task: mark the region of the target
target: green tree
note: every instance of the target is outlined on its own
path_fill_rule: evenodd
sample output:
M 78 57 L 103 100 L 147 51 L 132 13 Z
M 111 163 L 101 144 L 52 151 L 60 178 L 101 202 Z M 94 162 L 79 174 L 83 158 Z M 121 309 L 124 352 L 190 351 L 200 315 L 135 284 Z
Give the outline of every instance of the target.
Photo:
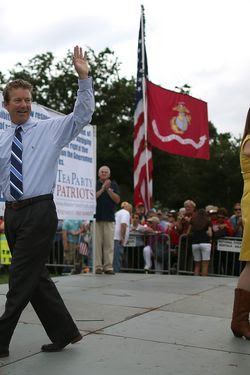
M 240 140 L 231 137 L 231 133 L 218 134 L 214 126 L 210 121 L 209 125 L 210 133 L 210 160 L 197 159 L 168 154 L 158 150 L 153 150 L 154 168 L 154 176 L 161 175 L 161 184 L 154 178 L 154 196 L 166 207 L 176 208 L 181 207 L 185 199 L 193 199 L 199 207 L 203 207 L 209 204 L 213 204 L 226 207 L 230 210 L 235 202 L 239 201 L 242 194 L 242 180 L 239 162 L 239 150 Z
M 185 85 L 184 83 L 184 85 L 180 87 L 176 86 L 175 87 L 178 91 L 180 93 L 190 95 L 191 91 L 191 87 L 190 85 L 186 83 Z

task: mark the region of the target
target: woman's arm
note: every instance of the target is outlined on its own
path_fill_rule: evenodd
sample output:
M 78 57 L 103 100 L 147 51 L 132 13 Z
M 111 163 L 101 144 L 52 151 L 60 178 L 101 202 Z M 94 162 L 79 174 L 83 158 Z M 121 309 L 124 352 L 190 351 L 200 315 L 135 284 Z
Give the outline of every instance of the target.
M 250 140 L 247 140 L 244 145 L 243 148 L 243 154 L 247 156 L 250 156 Z

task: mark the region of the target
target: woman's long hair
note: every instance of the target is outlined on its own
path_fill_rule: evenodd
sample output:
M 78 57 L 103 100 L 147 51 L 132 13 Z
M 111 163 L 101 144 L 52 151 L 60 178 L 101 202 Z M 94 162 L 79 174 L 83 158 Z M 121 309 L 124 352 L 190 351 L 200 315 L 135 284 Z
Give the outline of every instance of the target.
M 209 225 L 209 219 L 207 214 L 205 210 L 206 209 L 199 209 L 193 217 L 191 221 L 192 229 L 193 231 L 198 230 L 207 229 L 207 228 Z
M 247 116 L 245 126 L 242 140 L 241 144 L 242 144 L 247 135 L 250 134 L 250 107 L 247 114 Z

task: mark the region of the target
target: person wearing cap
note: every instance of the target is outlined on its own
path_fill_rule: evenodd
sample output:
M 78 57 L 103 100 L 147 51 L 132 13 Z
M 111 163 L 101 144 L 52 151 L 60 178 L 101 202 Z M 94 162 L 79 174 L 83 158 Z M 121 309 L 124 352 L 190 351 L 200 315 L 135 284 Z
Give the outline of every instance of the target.
M 157 253 L 161 251 L 162 249 L 162 241 L 161 234 L 165 231 L 163 227 L 160 225 L 160 221 L 158 217 L 156 216 L 152 216 L 147 219 L 146 224 L 146 229 L 145 231 L 147 235 L 146 240 L 146 245 L 143 249 L 143 255 L 145 264 L 144 269 L 147 272 L 151 269 L 152 265 L 152 258 L 154 259 L 155 267 L 156 270 L 162 269 L 162 262 L 160 262 L 157 258 Z
M 217 211 L 218 207 L 215 206 L 211 204 L 207 205 L 206 204 L 205 210 L 208 215 L 212 212 L 210 211 Z
M 99 179 L 97 180 L 96 189 L 96 212 L 95 216 L 96 220 L 96 244 L 95 271 L 98 275 L 104 273 L 108 275 L 114 275 L 113 267 L 114 247 L 115 218 L 115 211 L 116 205 L 120 203 L 120 194 L 118 185 L 115 180 L 110 180 L 111 172 L 109 166 L 102 166 L 99 168 L 98 175 Z

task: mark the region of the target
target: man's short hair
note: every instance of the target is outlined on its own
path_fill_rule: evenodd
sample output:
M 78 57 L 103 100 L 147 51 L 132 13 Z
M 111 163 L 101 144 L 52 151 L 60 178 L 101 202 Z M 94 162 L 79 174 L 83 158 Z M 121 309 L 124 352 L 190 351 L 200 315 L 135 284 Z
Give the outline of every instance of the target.
M 22 79 L 17 79 L 13 81 L 8 82 L 3 91 L 3 95 L 4 103 L 7 103 L 8 105 L 10 98 L 10 91 L 13 89 L 23 88 L 24 89 L 28 89 L 32 95 L 33 86 L 29 83 L 29 82 Z
M 98 171 L 98 176 L 99 174 L 101 171 L 101 170 L 106 169 L 110 177 L 111 172 L 110 168 L 108 166 L 104 165 L 100 167 Z

